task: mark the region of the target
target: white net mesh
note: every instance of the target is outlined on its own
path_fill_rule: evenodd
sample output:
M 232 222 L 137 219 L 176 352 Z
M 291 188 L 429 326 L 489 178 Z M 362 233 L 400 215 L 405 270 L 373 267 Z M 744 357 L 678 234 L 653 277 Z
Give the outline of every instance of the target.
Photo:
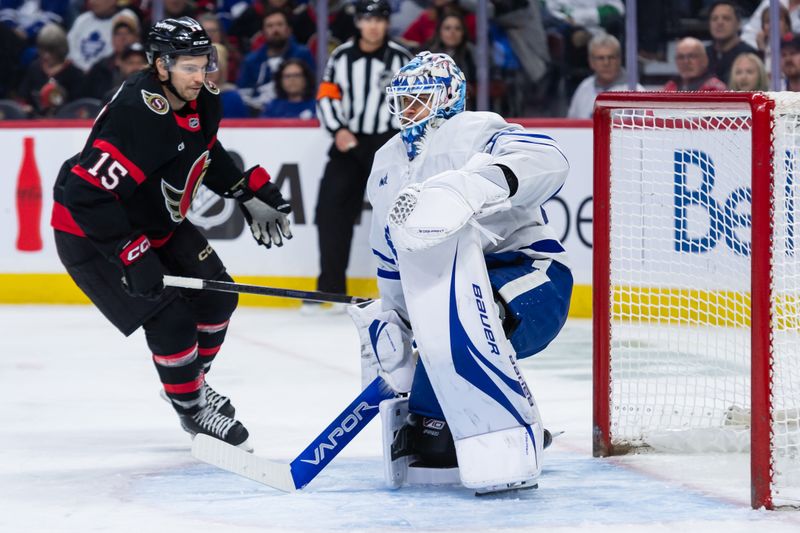
M 772 344 L 773 364 L 771 397 L 773 408 L 771 420 L 773 452 L 773 486 L 774 498 L 800 506 L 800 251 L 798 219 L 800 209 L 800 95 L 783 93 L 770 94 L 776 101 L 774 125 L 774 168 L 772 270 Z
M 617 109 L 611 113 L 611 184 L 610 197 L 611 307 L 610 311 L 611 435 L 614 448 L 649 446 L 660 450 L 693 452 L 749 450 L 750 394 L 750 239 L 751 120 L 749 107 L 733 110 L 687 110 L 676 104 L 674 110 Z M 794 221 L 800 186 L 794 186 L 793 171 L 800 146 L 800 114 L 777 115 L 775 154 L 787 154 L 776 167 L 775 230 L 775 306 L 782 311 L 773 314 L 774 358 L 774 410 L 784 418 L 773 417 L 775 481 L 774 493 L 791 503 L 800 504 L 798 408 L 800 404 L 800 264 L 793 252 Z

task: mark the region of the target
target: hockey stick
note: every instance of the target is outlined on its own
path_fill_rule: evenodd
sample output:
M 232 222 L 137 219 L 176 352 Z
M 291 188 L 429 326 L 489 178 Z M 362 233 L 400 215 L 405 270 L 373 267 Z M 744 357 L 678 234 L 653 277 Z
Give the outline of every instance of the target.
M 357 297 L 332 293 L 313 291 L 308 291 L 252 285 L 222 281 L 208 280 L 194 278 L 164 275 L 164 286 L 201 290 L 203 289 L 226 292 L 244 293 L 289 298 L 320 302 L 355 304 L 371 301 L 370 298 Z
M 196 458 L 220 468 L 285 492 L 292 492 L 303 488 L 321 472 L 358 433 L 378 414 L 380 401 L 395 397 L 394 393 L 382 378 L 378 377 L 353 400 L 333 422 L 329 425 L 290 463 L 286 463 L 270 460 L 247 452 L 242 449 L 203 434 L 198 434 L 194 439 L 192 447 L 192 455 Z

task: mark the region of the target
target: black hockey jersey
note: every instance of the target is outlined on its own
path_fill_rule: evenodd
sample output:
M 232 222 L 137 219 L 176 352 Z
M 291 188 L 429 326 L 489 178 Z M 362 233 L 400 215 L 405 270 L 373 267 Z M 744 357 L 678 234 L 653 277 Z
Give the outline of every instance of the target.
M 98 116 L 82 152 L 65 162 L 55 184 L 52 224 L 55 229 L 89 238 L 106 257 L 111 257 L 120 243 L 132 235 L 145 234 L 156 248 L 166 242 L 175 228 L 184 221 L 192 201 L 201 183 L 220 194 L 227 192 L 241 179 L 242 173 L 216 138 L 221 112 L 218 88 L 209 82 L 196 99 L 177 112 L 172 109 L 154 72 L 146 70 L 131 77 Z

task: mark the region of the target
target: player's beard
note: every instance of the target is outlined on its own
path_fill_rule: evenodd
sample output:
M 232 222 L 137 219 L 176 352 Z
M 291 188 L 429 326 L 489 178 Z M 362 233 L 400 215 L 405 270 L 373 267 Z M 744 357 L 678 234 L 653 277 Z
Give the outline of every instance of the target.
M 179 91 L 181 92 L 180 96 L 187 101 L 192 101 L 197 99 L 203 86 L 195 90 L 190 85 L 185 88 Z

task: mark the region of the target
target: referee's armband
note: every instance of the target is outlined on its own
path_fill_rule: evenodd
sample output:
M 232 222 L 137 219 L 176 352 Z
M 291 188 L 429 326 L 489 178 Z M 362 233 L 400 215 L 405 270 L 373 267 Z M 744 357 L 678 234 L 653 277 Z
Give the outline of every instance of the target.
M 328 98 L 337 100 L 341 100 L 342 98 L 341 90 L 338 84 L 331 82 L 322 81 L 320 84 L 317 95 L 317 100 Z

